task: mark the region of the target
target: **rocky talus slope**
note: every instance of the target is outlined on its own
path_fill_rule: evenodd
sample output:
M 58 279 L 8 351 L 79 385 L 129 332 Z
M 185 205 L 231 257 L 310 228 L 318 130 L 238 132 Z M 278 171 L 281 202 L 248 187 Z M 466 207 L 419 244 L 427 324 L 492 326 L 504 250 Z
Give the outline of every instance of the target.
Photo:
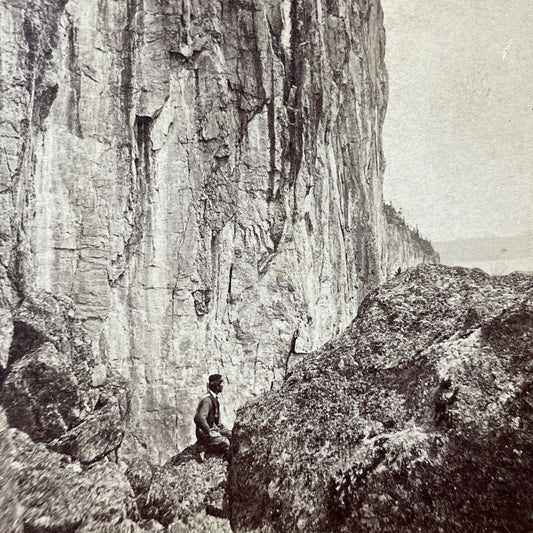
M 67 455 L 54 452 L 41 443 L 35 444 L 26 433 L 7 427 L 4 413 L 0 412 L 0 478 L 2 482 L 0 489 L 0 532 L 5 533 L 68 533 L 215 533 L 232 532 L 227 517 L 227 503 L 225 499 L 226 462 L 220 458 L 208 457 L 204 464 L 198 462 L 196 457 L 181 453 L 165 466 L 155 466 L 146 459 L 135 460 L 126 471 L 110 460 L 103 459 L 89 465 L 83 464 Z
M 294 368 L 280 390 L 269 393 L 239 411 L 234 433 L 233 452 L 228 484 L 232 528 L 237 532 L 433 532 L 532 531 L 533 521 L 533 276 L 524 273 L 492 278 L 480 270 L 427 266 L 409 270 L 368 295 L 347 331 Z
M 132 490 L 127 479 L 114 463 L 102 462 L 86 469 L 65 455 L 49 451 L 44 444 L 36 444 L 24 433 L 15 429 L 3 429 L 0 433 L 0 478 L 2 482 L 0 489 L 0 530 L 4 533 L 48 532 L 109 533 L 139 533 L 143 531 L 128 516 L 135 517 L 135 503 Z
M 379 0 L 223 0 L 218 2 L 115 0 L 0 0 L 0 94 L 0 357 L 9 352 L 18 305 L 32 293 L 45 291 L 73 300 L 73 312 L 91 341 L 94 359 L 118 373 L 131 384 L 128 428 L 119 453 L 132 456 L 145 449 L 161 464 L 192 439 L 191 416 L 208 372 L 221 371 L 227 378 L 225 406 L 237 406 L 283 377 L 299 354 L 312 351 L 348 325 L 365 293 L 402 267 L 436 260 L 435 253 L 405 228 L 389 224 L 383 209 L 381 128 L 387 100 L 387 77 L 383 60 L 385 39 Z M 37 356 L 46 367 L 56 355 L 49 345 Z M 22 361 L 12 379 L 20 379 L 27 372 Z M 61 412 L 63 422 L 78 415 Z

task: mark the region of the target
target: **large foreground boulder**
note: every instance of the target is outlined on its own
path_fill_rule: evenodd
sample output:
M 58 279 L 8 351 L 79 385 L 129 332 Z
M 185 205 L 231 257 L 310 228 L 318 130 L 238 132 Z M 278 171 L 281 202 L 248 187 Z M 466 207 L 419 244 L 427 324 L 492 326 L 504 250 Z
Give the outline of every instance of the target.
M 115 464 L 104 461 L 86 470 L 77 462 L 64 455 L 49 451 L 43 444 L 36 444 L 24 433 L 14 429 L 0 430 L 0 478 L 2 482 L 0 489 L 0 532 L 5 533 L 43 532 L 112 533 L 140 533 L 141 529 L 129 518 L 137 518 L 137 513 L 132 491 L 126 478 Z
M 524 273 L 494 278 L 479 270 L 423 265 L 407 272 L 370 294 L 361 306 L 359 314 L 347 331 L 296 367 L 280 389 L 266 395 L 239 411 L 235 427 L 228 484 L 232 528 L 238 532 L 423 532 L 533 531 L 533 277 Z

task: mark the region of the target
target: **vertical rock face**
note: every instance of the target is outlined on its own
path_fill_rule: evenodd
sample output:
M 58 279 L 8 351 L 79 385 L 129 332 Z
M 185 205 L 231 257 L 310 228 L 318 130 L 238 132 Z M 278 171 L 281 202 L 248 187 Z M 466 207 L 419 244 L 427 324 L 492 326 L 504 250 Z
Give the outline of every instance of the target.
M 284 376 L 293 361 L 347 326 L 365 293 L 400 267 L 436 260 L 432 249 L 414 245 L 412 234 L 388 222 L 383 210 L 381 129 L 387 93 L 382 16 L 379 0 L 224 0 L 217 2 L 150 0 L 0 0 L 2 91 L 0 190 L 0 320 L 6 323 L 0 347 L 9 346 L 11 313 L 28 289 L 48 290 L 70 298 L 92 341 L 96 357 L 128 378 L 132 384 L 131 429 L 122 449 L 126 452 L 144 448 L 161 461 L 192 439 L 191 415 L 209 372 L 219 371 L 227 377 L 224 402 L 229 411 Z
M 405 267 L 422 263 L 440 263 L 440 258 L 433 248 L 430 242 L 420 236 L 418 230 L 410 228 L 399 213 L 389 204 L 384 204 L 384 211 L 387 223 L 386 230 L 387 246 L 383 247 L 382 252 L 382 263 L 386 269 L 386 278 L 389 279 L 405 270 Z

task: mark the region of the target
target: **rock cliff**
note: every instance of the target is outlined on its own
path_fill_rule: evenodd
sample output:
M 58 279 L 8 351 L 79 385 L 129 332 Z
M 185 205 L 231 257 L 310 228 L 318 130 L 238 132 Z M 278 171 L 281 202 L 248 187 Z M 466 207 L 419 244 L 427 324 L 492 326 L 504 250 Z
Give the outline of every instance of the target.
M 362 304 L 358 315 L 345 333 L 297 365 L 279 390 L 273 391 L 240 410 L 235 424 L 228 484 L 232 529 L 237 532 L 415 532 L 531 531 L 533 524 L 533 278 L 525 273 L 493 278 L 482 271 L 432 265 L 413 268 L 370 294 Z
M 0 364 L 6 366 L 19 306 L 30 293 L 47 291 L 72 300 L 76 317 L 91 340 L 95 365 L 116 371 L 131 384 L 128 426 L 121 450 L 124 455 L 146 450 L 160 462 L 192 440 L 192 412 L 210 371 L 219 371 L 227 377 L 225 406 L 237 406 L 286 375 L 295 360 L 320 346 L 349 323 L 365 293 L 401 267 L 436 260 L 433 250 L 413 244 L 413 233 L 390 224 L 383 210 L 381 130 L 387 99 L 387 78 L 383 61 L 385 41 L 380 0 L 223 0 L 214 2 L 187 0 L 0 0 L 0 29 L 2 113 L 0 127 Z M 50 346 L 37 357 L 54 371 Z M 22 360 L 13 379 L 25 372 Z M 60 421 L 76 414 L 64 412 Z

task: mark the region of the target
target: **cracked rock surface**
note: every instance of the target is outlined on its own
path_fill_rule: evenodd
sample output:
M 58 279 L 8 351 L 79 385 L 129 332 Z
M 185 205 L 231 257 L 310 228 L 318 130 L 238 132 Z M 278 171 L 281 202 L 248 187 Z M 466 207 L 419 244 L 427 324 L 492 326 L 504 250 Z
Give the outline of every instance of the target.
M 128 391 L 122 379 L 95 362 L 89 339 L 75 317 L 72 302 L 43 292 L 32 292 L 13 311 L 13 331 L 6 366 L 3 370 L 0 383 L 0 403 L 5 411 L 6 418 L 9 425 L 27 433 L 34 441 L 46 443 L 50 449 L 64 453 L 86 464 L 102 459 L 118 449 L 122 442 L 129 405 Z M 95 382 L 95 372 L 99 375 Z
M 234 432 L 228 485 L 233 531 L 353 532 L 530 531 L 533 524 L 533 276 L 524 274 L 492 277 L 477 269 L 421 266 L 405 272 L 366 297 L 357 316 L 347 330 L 295 368 L 279 390 L 266 394 L 239 411 Z
M 51 531 L 89 533 L 139 533 L 143 531 L 128 517 L 135 516 L 136 509 L 131 488 L 126 478 L 114 463 L 99 463 L 86 470 L 67 456 L 49 451 L 43 444 L 35 444 L 26 434 L 15 429 L 0 430 L 0 476 L 2 483 L 0 494 L 0 529 L 7 533 L 20 533 L 28 531 L 41 532 Z
M 192 417 L 209 372 L 225 374 L 224 419 L 231 425 L 234 408 L 281 380 L 293 364 L 347 326 L 366 292 L 402 267 L 437 260 L 431 247 L 383 210 L 382 191 L 383 160 L 381 134 L 387 96 L 382 13 L 379 0 L 254 0 L 213 2 L 136 0 L 0 0 L 0 30 L 2 111 L 0 137 L 0 363 L 11 343 L 13 309 L 34 289 L 68 297 L 91 340 L 96 360 L 119 372 L 131 385 L 131 415 L 121 454 L 125 457 L 146 451 L 160 464 L 194 440 Z
M 186 532 L 199 533 L 214 531 L 221 533 L 231 531 L 227 515 L 226 485 L 227 473 L 227 461 L 217 456 L 207 456 L 204 462 L 200 462 L 196 448 L 191 445 L 173 458 L 162 467 L 154 465 L 145 458 L 136 459 L 129 467 L 126 474 L 134 491 L 139 512 L 145 524 L 150 523 L 165 526 L 168 533 Z

